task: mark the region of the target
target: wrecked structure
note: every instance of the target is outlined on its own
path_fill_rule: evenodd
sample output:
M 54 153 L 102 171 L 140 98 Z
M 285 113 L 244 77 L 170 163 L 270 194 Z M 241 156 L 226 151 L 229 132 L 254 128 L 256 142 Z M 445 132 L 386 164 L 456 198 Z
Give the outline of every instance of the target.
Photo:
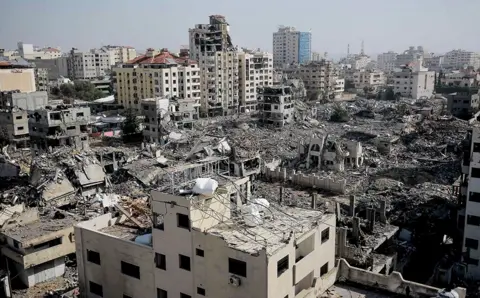
M 88 149 L 89 145 L 88 140 L 88 124 L 90 120 L 90 108 L 86 107 L 79 107 L 68 105 L 58 105 L 54 106 L 46 106 L 43 108 L 35 110 L 30 116 L 29 123 L 30 139 L 32 148 L 37 152 L 51 152 L 55 147 L 64 146 L 70 146 L 77 149 L 82 150 Z
M 293 118 L 294 105 L 292 99 L 292 95 L 291 88 L 287 86 L 274 86 L 272 87 L 264 87 L 261 94 L 261 100 L 259 103 L 259 108 L 261 115 L 261 121 L 266 125 L 277 127 L 282 127 L 287 124 L 291 122 Z
M 447 109 L 449 113 L 455 116 L 464 118 L 465 117 L 469 117 L 473 115 L 473 114 L 477 112 L 480 106 L 480 102 L 479 91 L 475 92 L 469 92 L 458 92 L 452 93 L 447 95 Z

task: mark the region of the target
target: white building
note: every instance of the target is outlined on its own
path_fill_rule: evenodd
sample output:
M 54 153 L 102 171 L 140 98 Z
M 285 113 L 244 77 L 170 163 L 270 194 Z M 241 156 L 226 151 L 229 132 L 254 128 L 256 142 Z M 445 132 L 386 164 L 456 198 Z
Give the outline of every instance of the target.
M 237 49 L 233 45 L 229 33 L 229 26 L 224 16 L 216 15 L 211 15 L 209 24 L 197 24 L 194 29 L 189 29 L 189 36 L 190 56 L 199 63 L 201 76 L 200 80 L 201 84 L 201 111 L 202 115 L 212 116 L 234 114 L 239 112 L 240 106 L 238 84 L 239 86 L 238 59 Z
M 440 79 L 442 85 L 448 86 L 471 87 L 475 87 L 479 85 L 480 79 L 480 74 L 476 72 L 470 72 L 455 70 L 447 73 L 443 73 L 443 75 Z
M 312 60 L 311 43 L 311 32 L 299 32 L 295 27 L 287 26 L 280 26 L 277 32 L 273 32 L 273 52 L 274 68 L 281 68 L 286 66 L 286 65 L 306 63 Z
M 433 95 L 435 82 L 435 71 L 430 71 L 426 68 L 422 67 L 420 63 L 418 63 L 413 66 L 406 66 L 401 69 L 393 74 L 393 90 L 395 94 L 400 93 L 401 96 L 415 99 L 419 99 L 424 97 L 429 98 Z
M 107 45 L 109 46 L 104 46 L 100 49 L 110 53 L 110 65 L 117 65 L 121 63 L 125 63 L 137 57 L 137 54 L 135 48 L 128 46 L 117 46 Z
M 98 49 L 93 49 L 88 52 L 81 52 L 75 49 L 72 49 L 69 54 L 67 58 L 67 63 L 68 77 L 75 80 L 78 79 L 94 79 L 103 76 L 109 75 L 111 71 L 112 62 L 113 60 L 110 52 L 104 50 Z
M 319 61 L 323 59 L 324 59 L 324 55 L 322 53 L 316 52 L 312 52 L 312 61 Z
M 335 98 L 341 98 L 345 90 L 345 79 L 342 78 L 342 79 L 337 78 L 335 81 L 334 90 L 334 94 Z
M 26 44 L 22 42 L 18 42 L 17 44 L 19 57 L 20 56 L 25 59 L 55 59 L 59 58 L 63 55 L 60 49 L 58 48 L 49 47 L 41 48 L 35 47 L 31 44 Z
M 461 69 L 470 66 L 477 70 L 480 66 L 480 54 L 475 52 L 467 51 L 459 49 L 460 50 L 454 50 L 447 52 L 444 56 L 444 65 L 446 68 Z
M 236 187 L 220 186 L 214 195 L 196 195 L 178 196 L 152 191 L 153 233 L 138 237 L 137 230 L 132 225 L 120 224 L 125 218 L 112 218 L 111 213 L 80 224 L 75 228 L 75 236 L 80 288 L 85 297 L 128 297 L 161 298 L 174 297 L 189 298 L 193 297 L 246 298 L 311 297 L 313 290 L 323 292 L 335 279 L 335 274 L 331 279 L 327 278 L 335 265 L 335 215 L 317 210 L 275 206 L 270 205 L 264 212 L 265 216 L 256 217 L 248 212 L 243 216 L 234 215 L 229 196 L 240 185 L 248 184 L 248 178 L 235 181 Z M 254 207 L 249 204 L 240 208 L 247 210 Z
M 398 54 L 392 51 L 390 51 L 386 53 L 379 54 L 377 58 L 377 68 L 385 72 L 390 72 L 394 70 L 396 63 L 396 59 Z
M 238 54 L 239 66 L 238 65 L 239 75 L 239 87 L 240 109 L 240 113 L 256 110 L 258 95 L 257 90 L 260 88 L 273 85 L 273 56 L 271 53 L 258 51 L 250 51 L 244 49 L 244 51 Z

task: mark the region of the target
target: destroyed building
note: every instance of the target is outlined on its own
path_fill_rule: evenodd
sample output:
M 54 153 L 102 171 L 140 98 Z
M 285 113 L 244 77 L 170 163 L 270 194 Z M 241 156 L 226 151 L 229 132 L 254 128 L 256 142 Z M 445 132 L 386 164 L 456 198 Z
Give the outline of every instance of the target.
M 465 117 L 469 117 L 478 111 L 480 104 L 480 98 L 478 92 L 473 93 L 471 92 L 458 92 L 452 93 L 447 95 L 447 109 L 449 113 L 455 116 L 464 118 Z
M 56 105 L 54 106 L 46 106 L 43 108 L 35 110 L 30 116 L 29 123 L 30 139 L 32 148 L 37 152 L 50 152 L 54 147 L 65 146 L 69 146 L 81 150 L 88 149 L 89 145 L 88 140 L 88 123 L 90 120 L 90 108 L 86 107 L 79 107 L 68 105 Z
M 266 125 L 277 127 L 282 127 L 289 123 L 293 120 L 293 111 L 294 105 L 292 99 L 292 95 L 291 88 L 287 86 L 275 86 L 271 87 L 264 87 L 262 91 L 261 97 L 261 101 L 259 103 L 259 108 L 261 115 L 261 121 Z
M 27 148 L 29 139 L 28 118 L 28 114 L 26 110 L 20 109 L 15 107 L 3 110 L 0 110 L 0 139 L 11 145 L 14 149 L 21 148 Z

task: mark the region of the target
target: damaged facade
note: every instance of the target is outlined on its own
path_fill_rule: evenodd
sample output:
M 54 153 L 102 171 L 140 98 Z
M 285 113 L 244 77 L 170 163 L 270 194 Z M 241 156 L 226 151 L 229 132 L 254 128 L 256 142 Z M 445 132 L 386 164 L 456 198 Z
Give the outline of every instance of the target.
M 291 88 L 286 86 L 275 86 L 271 87 L 267 87 L 263 88 L 261 96 L 261 101 L 259 104 L 259 108 L 261 115 L 261 121 L 266 125 L 277 127 L 282 127 L 287 124 L 293 120 L 293 110 L 294 105 L 292 99 L 292 95 Z

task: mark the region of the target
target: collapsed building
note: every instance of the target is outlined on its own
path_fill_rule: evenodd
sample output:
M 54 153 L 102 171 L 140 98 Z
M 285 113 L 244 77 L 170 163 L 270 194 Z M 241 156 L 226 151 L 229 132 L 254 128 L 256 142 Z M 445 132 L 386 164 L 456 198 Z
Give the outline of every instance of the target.
M 264 87 L 262 91 L 261 97 L 261 101 L 259 103 L 259 108 L 261 115 L 261 122 L 267 125 L 278 127 L 282 127 L 289 123 L 293 120 L 293 111 L 294 105 L 292 99 L 291 92 L 291 88 L 287 86 L 275 86 L 271 87 Z

